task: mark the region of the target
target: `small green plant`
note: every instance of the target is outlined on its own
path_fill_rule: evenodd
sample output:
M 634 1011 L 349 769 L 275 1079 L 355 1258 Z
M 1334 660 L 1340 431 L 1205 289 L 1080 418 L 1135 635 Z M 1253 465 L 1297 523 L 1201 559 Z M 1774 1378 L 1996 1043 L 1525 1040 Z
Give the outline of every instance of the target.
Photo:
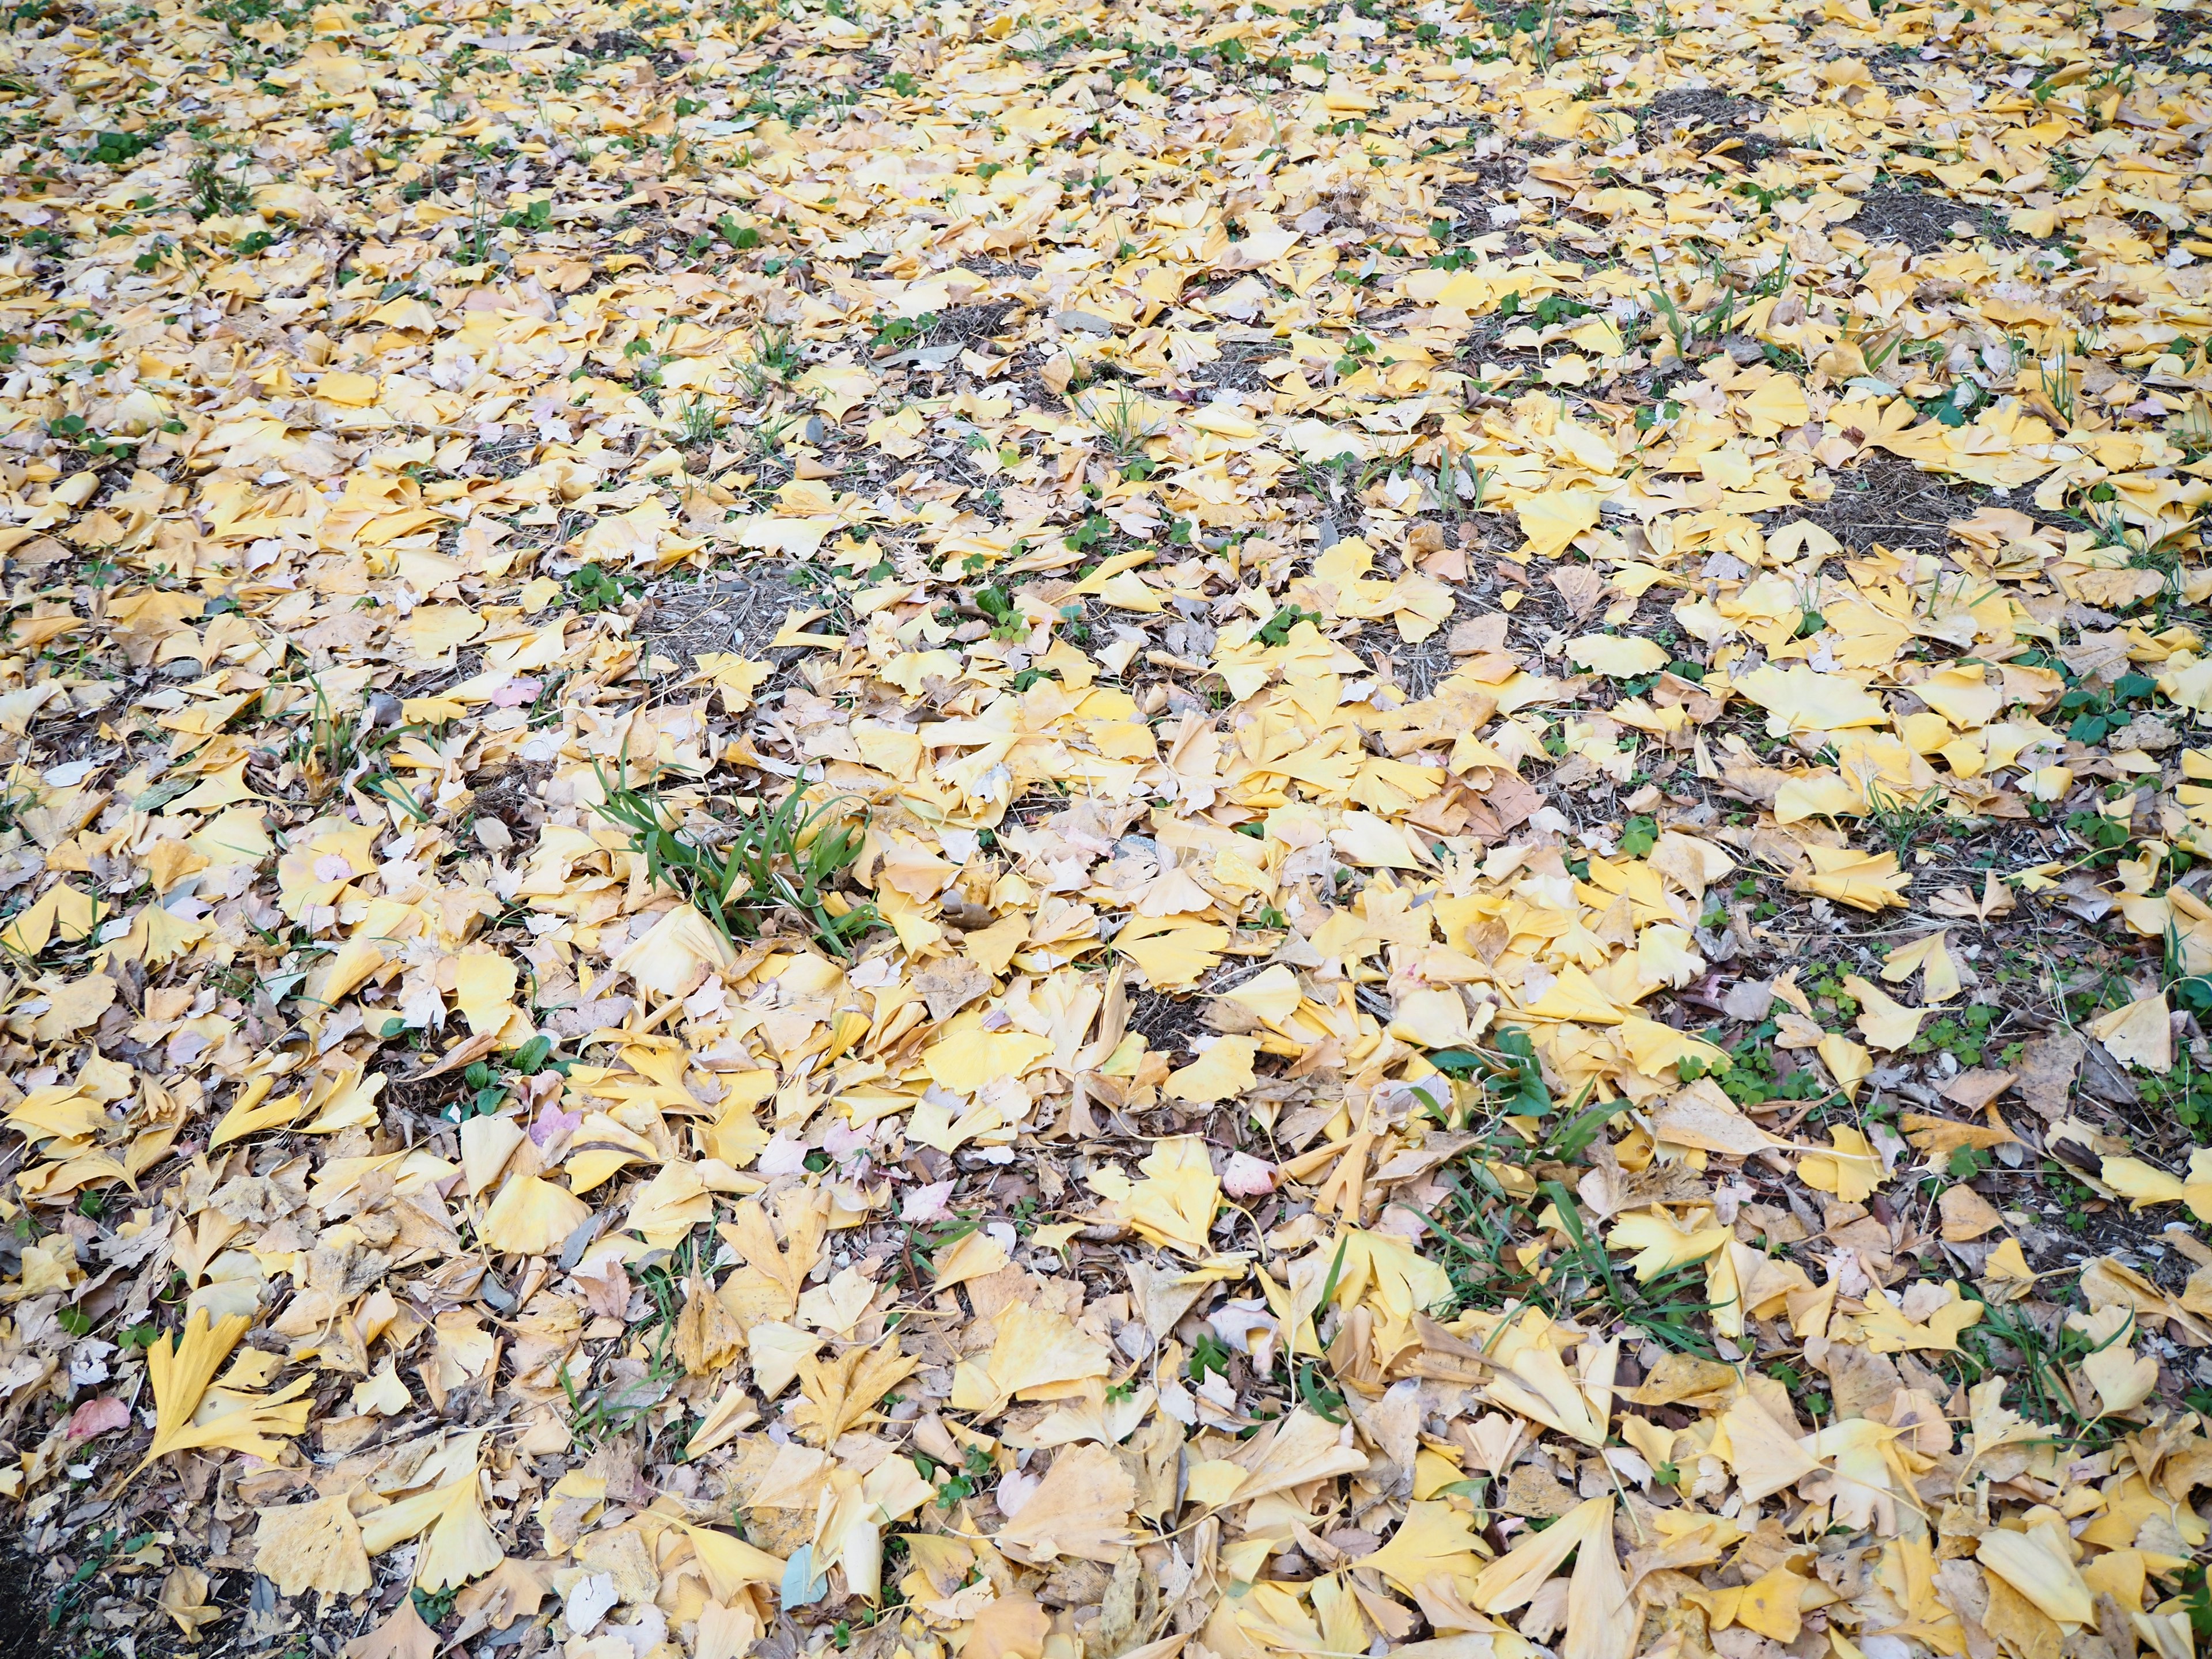
M 755 938 L 777 913 L 798 916 L 825 949 L 840 957 L 850 956 L 854 941 L 881 921 L 872 902 L 848 901 L 836 892 L 839 881 L 860 857 L 866 819 L 857 828 L 837 817 L 842 797 L 808 808 L 805 799 L 808 785 L 802 780 L 772 809 L 731 812 L 718 826 L 719 848 L 679 833 L 659 796 L 601 773 L 601 816 L 630 833 L 630 851 L 646 860 L 649 880 L 678 893 L 732 942 Z
M 1291 633 L 1300 622 L 1310 623 L 1318 629 L 1324 619 L 1319 612 L 1303 609 L 1294 605 L 1285 605 L 1255 632 L 1254 638 L 1259 644 L 1270 647 L 1279 647 L 1286 644 Z
M 2070 368 L 2066 345 L 2062 342 L 2057 356 L 2041 365 L 2041 376 L 2046 396 L 2052 409 L 2069 431 L 2076 425 L 2080 376 Z
M 1148 416 L 1143 398 L 1128 386 L 1118 385 L 1109 390 L 1094 390 L 1088 397 L 1073 398 L 1074 409 L 1097 432 L 1102 453 L 1111 466 L 1125 471 L 1133 465 L 1148 462 L 1144 446 L 1160 428 Z
M 1649 816 L 1638 815 L 1629 818 L 1625 824 L 1620 842 L 1620 849 L 1626 856 L 1640 859 L 1646 856 L 1655 847 L 1658 837 L 1658 828 L 1656 819 Z
M 1693 1264 L 1641 1282 L 1616 1267 L 1601 1239 L 1587 1231 L 1571 1193 L 1558 1180 L 1540 1182 L 1531 1199 L 1516 1198 L 1473 1150 L 1443 1177 L 1449 1197 L 1437 1214 L 1406 1207 L 1447 1251 L 1446 1269 L 1458 1306 L 1496 1309 L 1516 1304 L 1535 1305 L 1553 1316 L 1618 1321 L 1670 1350 L 1711 1358 L 1715 1352 L 1699 1326 L 1714 1310 L 1704 1297 L 1704 1271 Z M 1536 1272 L 1522 1262 L 1517 1246 L 1549 1228 L 1561 1232 L 1565 1241 Z
M 787 382 L 801 364 L 802 358 L 787 327 L 764 327 L 755 335 L 753 353 L 732 365 L 749 401 L 763 402 L 775 386 Z
M 937 1485 L 936 1507 L 948 1513 L 972 1497 L 996 1471 L 996 1466 L 982 1448 L 971 1444 L 963 1448 L 962 1468 Z M 910 1455 L 919 1474 L 925 1481 L 932 1481 L 945 1466 L 927 1454 L 917 1451 Z
M 872 334 L 871 347 L 877 349 L 895 349 L 918 345 L 937 327 L 941 319 L 938 313 L 927 312 L 912 318 L 890 318 L 878 312 L 871 319 Z
M 705 447 L 720 441 L 727 430 L 727 418 L 707 403 L 702 396 L 696 394 L 678 410 L 678 437 L 683 446 L 688 448 Z
M 568 575 L 567 585 L 571 599 L 580 611 L 587 614 L 618 608 L 623 602 L 642 592 L 642 580 L 624 572 L 610 572 L 594 562 L 586 563 Z
M 523 209 L 508 210 L 498 222 L 501 228 L 517 228 L 532 232 L 541 231 L 550 227 L 552 204 L 549 198 L 531 200 Z
M 2212 407 L 2201 400 L 2189 405 L 2179 420 L 2166 428 L 2167 436 L 2182 449 L 2190 465 L 2212 455 Z
M 1012 594 L 995 583 L 980 587 L 975 595 L 975 605 L 991 623 L 991 637 L 1004 641 L 1018 641 L 1028 637 L 1030 624 L 1015 605 Z
M 1439 504 L 1449 516 L 1465 517 L 1481 512 L 1489 483 L 1495 474 L 1495 468 L 1483 468 L 1456 456 L 1447 441 L 1439 460 L 1437 489 Z
M 244 177 L 248 158 L 241 155 L 235 174 L 226 174 L 216 155 L 210 153 L 197 156 L 187 168 L 186 183 L 191 195 L 187 208 L 195 220 L 203 221 L 222 215 L 237 215 L 252 210 L 252 188 Z
M 1933 786 L 1916 797 L 1893 793 L 1878 781 L 1872 781 L 1867 786 L 1868 816 L 1870 822 L 1900 858 L 1923 840 L 1932 825 L 1942 816 L 1946 796 L 1940 786 Z
M 99 134 L 94 143 L 79 154 L 77 160 L 82 162 L 112 167 L 125 165 L 161 142 L 161 135 L 155 130 L 147 129 L 137 132 L 104 131 Z
M 1210 1374 L 1226 1377 L 1231 1356 L 1227 1346 L 1212 1330 L 1202 1330 L 1198 1334 L 1186 1366 L 1186 1376 L 1192 1383 L 1202 1385 Z
M 463 1072 L 463 1082 L 471 1092 L 465 1099 L 456 1103 L 448 1115 L 457 1121 L 465 1121 L 471 1117 L 495 1115 L 508 1098 L 507 1091 L 496 1082 L 491 1066 L 481 1060 L 470 1064 Z
M 764 461 L 780 453 L 793 434 L 800 425 L 799 416 L 794 414 L 762 420 L 752 429 L 752 448 L 757 457 Z

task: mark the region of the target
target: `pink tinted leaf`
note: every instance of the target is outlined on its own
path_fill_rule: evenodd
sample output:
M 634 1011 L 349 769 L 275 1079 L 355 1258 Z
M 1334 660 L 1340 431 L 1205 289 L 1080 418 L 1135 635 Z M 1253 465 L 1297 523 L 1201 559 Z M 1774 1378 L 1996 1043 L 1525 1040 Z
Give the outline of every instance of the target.
M 128 1426 L 131 1420 L 130 1407 L 122 1399 L 110 1396 L 89 1400 L 78 1406 L 71 1414 L 67 1429 L 67 1438 L 73 1441 L 88 1439 Z
M 1232 1196 L 1248 1198 L 1262 1196 L 1274 1190 L 1278 1176 L 1276 1165 L 1240 1151 L 1232 1154 L 1223 1167 L 1220 1176 L 1224 1190 Z
M 920 1186 L 908 1194 L 902 1206 L 901 1218 L 907 1223 L 941 1222 L 953 1219 L 946 1203 L 955 1184 L 951 1180 Z

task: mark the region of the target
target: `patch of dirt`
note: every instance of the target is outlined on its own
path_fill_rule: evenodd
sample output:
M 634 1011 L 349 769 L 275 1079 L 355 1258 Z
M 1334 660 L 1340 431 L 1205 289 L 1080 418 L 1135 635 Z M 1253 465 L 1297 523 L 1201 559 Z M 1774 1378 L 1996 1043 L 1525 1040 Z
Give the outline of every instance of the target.
M 788 611 L 811 609 L 810 591 L 790 580 L 797 565 L 763 562 L 723 571 L 709 580 L 690 583 L 670 580 L 653 585 L 639 616 L 633 637 L 658 654 L 678 661 L 687 672 L 695 668 L 699 654 L 727 651 L 754 658 L 768 654 L 781 669 L 801 654 L 797 647 L 770 653 L 768 644 L 780 631 Z
M 940 313 L 938 323 L 929 331 L 929 343 L 970 343 L 998 334 L 1008 316 L 1021 308 L 1016 301 L 1000 300 L 969 306 L 950 308 Z
M 1660 141 L 1677 133 L 1699 133 L 1714 128 L 1735 129 L 1763 118 L 1763 110 L 1749 100 L 1713 88 L 1662 92 L 1639 111 L 1629 112 L 1638 116 L 1638 137 L 1646 143 Z
M 1031 281 L 1040 274 L 1041 266 L 995 258 L 966 258 L 961 262 L 963 268 L 982 276 L 994 279 L 1015 278 Z
M 1893 548 L 1909 547 L 1939 552 L 1950 546 L 1949 522 L 1971 517 L 1984 505 L 1998 505 L 2048 520 L 2023 491 L 2001 500 L 1972 485 L 1945 484 L 1937 476 L 1921 471 L 1909 461 L 1885 453 L 1874 453 L 1833 474 L 1834 493 L 1827 502 L 1800 506 L 1782 516 L 1788 520 L 1802 518 L 1827 531 L 1849 549 L 1862 551 L 1877 542 Z
M 2181 75 L 2203 67 L 2211 43 L 2212 22 L 2201 12 L 2174 10 L 2159 13 L 2156 40 L 2146 44 L 2125 37 L 2114 42 L 2123 60 L 2132 64 L 2155 65 Z
M 1979 228 L 1983 210 L 1935 192 L 1878 185 L 1861 197 L 1859 211 L 1844 224 L 1875 245 L 1902 243 L 1916 254 L 1924 254 L 1945 246 L 1952 239 L 1951 226 L 1960 222 Z
M 40 1584 L 33 1559 L 12 1547 L 0 1551 L 0 1659 L 42 1659 L 57 1650 L 46 1609 L 49 1597 Z
M 1190 1054 L 1190 1039 L 1206 1031 L 1202 1015 L 1206 1000 L 1200 995 L 1171 994 L 1149 988 L 1132 988 L 1127 992 L 1128 1007 L 1127 1030 L 1143 1034 L 1151 1049 L 1168 1057 Z
M 526 856 L 536 842 L 547 812 L 537 790 L 553 769 L 548 764 L 512 761 L 476 775 L 471 789 L 477 819 L 494 818 L 505 825 L 514 839 L 515 857 Z
M 1280 355 L 1272 343 L 1220 340 L 1220 357 L 1194 371 L 1188 378 L 1196 384 L 1221 390 L 1251 392 L 1267 389 L 1270 384 L 1260 372 L 1260 364 Z

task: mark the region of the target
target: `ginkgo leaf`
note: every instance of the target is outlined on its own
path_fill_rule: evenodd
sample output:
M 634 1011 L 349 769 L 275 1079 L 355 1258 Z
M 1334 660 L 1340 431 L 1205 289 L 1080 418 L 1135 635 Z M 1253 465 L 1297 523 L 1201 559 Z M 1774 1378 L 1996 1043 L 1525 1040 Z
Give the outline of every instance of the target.
M 2115 1060 L 2162 1074 L 2171 1068 L 2172 1059 L 2172 1028 L 2164 995 L 2160 994 L 2139 1000 L 2094 1018 L 2083 1028 L 2088 1035 L 2099 1040 Z
M 1590 1348 L 1607 1358 L 1602 1384 L 1590 1389 L 1568 1368 L 1549 1339 L 1549 1326 L 1540 1316 L 1523 1314 L 1504 1327 L 1489 1346 L 1498 1370 L 1483 1390 L 1493 1402 L 1595 1447 L 1605 1443 L 1610 1407 L 1610 1353 L 1617 1350 L 1615 1343 L 1591 1343 Z
M 1717 1227 L 1684 1230 L 1662 1211 L 1656 1208 L 1620 1218 L 1606 1235 L 1606 1243 L 1613 1249 L 1632 1249 L 1639 1252 L 1629 1266 L 1638 1281 L 1646 1283 L 1664 1273 L 1702 1261 L 1726 1245 L 1733 1236 L 1728 1229 Z
M 1135 1483 L 1113 1450 L 1092 1442 L 1063 1449 L 1013 1518 L 993 1539 L 995 1547 L 1015 1559 L 1036 1565 L 1061 1556 L 1109 1562 L 1117 1559 L 1129 1543 L 1128 1517 L 1136 1498 Z
M 1562 1659 L 1631 1659 L 1638 1651 L 1642 1620 L 1640 1610 L 1632 1605 L 1628 1583 L 1615 1550 L 1613 1500 L 1599 1498 L 1603 1511 L 1587 1522 L 1569 1585 L 1565 1638 L 1561 1650 Z
M 734 1601 L 748 1585 L 778 1583 L 785 1573 L 786 1561 L 725 1532 L 686 1522 L 678 1522 L 684 1533 L 690 1539 L 714 1596 L 722 1602 Z
M 2084 1626 L 2094 1622 L 2094 1603 L 2076 1565 L 2069 1546 L 2054 1538 L 2046 1525 L 2021 1531 L 1992 1528 L 1981 1534 L 1974 1551 L 1980 1563 L 2063 1627 Z
M 1790 1487 L 1820 1468 L 1818 1462 L 1748 1394 L 1739 1395 L 1723 1416 L 1721 1424 L 1728 1437 L 1727 1461 L 1746 1501 L 1755 1501 Z
M 1926 1310 L 1917 1321 L 1906 1317 L 1897 1303 L 1880 1286 L 1871 1287 L 1866 1298 L 1866 1311 L 1858 1318 L 1869 1352 L 1892 1353 L 1907 1350 L 1957 1352 L 1960 1334 L 1980 1323 L 1986 1311 L 1984 1303 L 1962 1297 L 1955 1282 L 1944 1286 L 1945 1298 Z
M 557 1252 L 562 1243 L 592 1213 L 583 1201 L 564 1188 L 536 1175 L 510 1176 L 486 1210 L 480 1231 L 489 1246 L 503 1253 L 541 1256 Z
M 798 1370 L 803 1398 L 792 1417 L 806 1437 L 817 1445 L 828 1445 L 855 1425 L 878 1419 L 875 1407 L 885 1393 L 917 1368 L 918 1359 L 901 1353 L 895 1344 L 851 1350 L 841 1357 L 824 1361 L 808 1355 L 799 1361 Z
M 139 1467 L 183 1444 L 193 1415 L 215 1375 L 252 1322 L 244 1315 L 231 1315 L 211 1325 L 205 1310 L 196 1310 L 188 1316 L 181 1340 L 173 1332 L 159 1338 L 147 1348 L 147 1365 L 157 1406 L 157 1423 L 153 1440 Z
M 1259 1045 L 1249 1037 L 1225 1036 L 1216 1038 L 1194 1062 L 1170 1074 L 1163 1088 L 1168 1097 L 1194 1104 L 1211 1104 L 1233 1097 L 1252 1086 L 1255 1080 L 1253 1064 Z
M 1832 1194 L 1844 1203 L 1863 1202 L 1887 1177 L 1882 1163 L 1861 1132 L 1849 1126 L 1832 1126 L 1830 1132 L 1832 1151 L 1801 1154 L 1797 1163 L 1798 1175 L 1808 1186 Z
M 1468 1598 L 1472 1606 L 1489 1613 L 1504 1613 L 1526 1605 L 1578 1547 L 1601 1540 L 1610 1547 L 1614 1500 L 1608 1497 L 1584 1501 L 1542 1531 L 1529 1534 L 1507 1553 L 1482 1568 Z
M 2091 1314 L 2069 1314 L 2067 1326 L 2081 1333 L 2090 1346 L 2080 1362 L 2081 1372 L 2097 1391 L 2102 1417 L 2134 1412 L 2157 1390 L 2159 1368 L 2154 1359 L 2135 1353 L 2136 1319 L 2131 1310 L 2108 1304 Z
M 1577 666 L 1614 678 L 1626 679 L 1654 672 L 1666 665 L 1669 653 L 1656 641 L 1644 637 L 1604 635 L 1587 635 L 1567 640 L 1564 647 L 1571 661 Z
M 1361 1559 L 1360 1565 L 1372 1568 L 1409 1593 L 1440 1576 L 1454 1582 L 1463 1592 L 1472 1588 L 1477 1568 L 1477 1554 L 1471 1516 L 1446 1502 L 1415 1502 L 1385 1546 Z
M 1838 0 L 1819 19 L 1676 6 L 1655 50 L 1632 13 L 1152 8 L 1133 21 L 1065 9 L 658 8 L 635 19 L 176 3 L 20 17 L 7 357 L 1 996 L 10 1030 L 3 1495 L 33 1518 L 64 1516 L 88 1462 L 150 1423 L 131 1515 L 258 1570 L 248 1645 L 398 1573 L 348 1659 L 430 1659 L 559 1618 L 569 1659 L 725 1659 L 844 1644 L 1012 1659 L 1936 1651 L 2040 1658 L 2191 1643 L 2172 1565 L 2204 1555 L 2205 1434 L 2172 1395 L 2212 1335 L 2212 1266 L 2145 1273 L 2048 1247 L 2060 1166 L 2172 1235 L 2212 1218 L 2212 1147 L 2180 1162 L 2153 1132 L 2191 1116 L 2191 988 L 2212 979 L 2212 678 L 2205 103 L 2189 6 L 1905 8 Z M 211 1643 L 233 1624 L 214 1565 L 126 1549 L 100 1622 Z M 1948 1358 L 2050 1311 L 2064 1304 L 2063 1366 L 1948 1384 Z M 2014 992 L 2022 951 L 2124 994 L 2085 1011 Z
M 392 1613 L 374 1627 L 347 1643 L 343 1650 L 343 1659 L 433 1659 L 439 1648 L 437 1634 L 422 1621 L 411 1596 L 402 1596 Z
M 955 1409 L 996 1413 L 1010 1399 L 1109 1375 L 1112 1358 L 1104 1342 L 1079 1331 L 1062 1316 L 1024 1302 L 1016 1302 L 1000 1311 L 994 1347 L 981 1362 L 964 1361 L 956 1369 L 951 1401 Z
M 188 1319 L 181 1342 L 173 1332 L 147 1348 L 147 1361 L 158 1407 L 155 1433 L 139 1469 L 170 1451 L 223 1447 L 274 1462 L 283 1448 L 271 1436 L 296 1437 L 307 1429 L 312 1404 L 301 1398 L 313 1380 L 302 1376 L 272 1396 L 209 1388 L 214 1375 L 248 1327 L 246 1316 L 230 1315 L 211 1326 L 205 1310 L 196 1310 Z
M 368 1589 L 374 1578 L 361 1530 L 351 1513 L 349 1498 L 341 1493 L 313 1503 L 259 1510 L 255 1542 L 255 1567 L 275 1583 L 280 1594 L 290 1596 L 313 1590 L 326 1595 L 357 1595 Z
M 1817 845 L 1805 848 L 1811 868 L 1791 874 L 1789 885 L 1863 911 L 1876 912 L 1889 908 L 1903 908 L 1906 902 L 1904 892 L 1910 878 L 1900 867 L 1893 852 L 1870 854 Z
M 1917 1034 L 1928 1011 L 1903 1006 L 1860 975 L 1855 974 L 1844 975 L 1843 989 L 1860 1004 L 1856 1024 L 1871 1048 L 1886 1053 L 1905 1048 Z
M 1577 537 L 1597 524 L 1601 507 L 1597 493 L 1589 489 L 1564 489 L 1547 492 L 1523 502 L 1516 510 L 1523 532 L 1528 538 L 1522 555 L 1533 558 L 1549 558 L 1555 556 Z
M 407 1540 L 420 1537 L 413 1581 L 432 1591 L 467 1583 L 497 1566 L 505 1555 L 482 1510 L 477 1472 L 471 1468 L 456 1480 L 416 1494 L 361 1517 L 362 1540 L 368 1555 L 378 1555 Z
M 1226 1000 L 1237 1003 L 1263 1020 L 1279 1024 L 1297 1012 L 1304 995 L 1295 975 L 1287 968 L 1278 963 L 1222 994 Z

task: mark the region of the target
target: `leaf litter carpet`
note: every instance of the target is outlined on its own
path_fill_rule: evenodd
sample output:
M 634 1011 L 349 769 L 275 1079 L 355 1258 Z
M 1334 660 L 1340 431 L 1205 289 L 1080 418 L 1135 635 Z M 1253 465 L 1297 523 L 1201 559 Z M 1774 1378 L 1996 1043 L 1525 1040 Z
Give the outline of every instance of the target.
M 564 5 L 26 4 L 0 50 L 0 547 L 8 562 L 0 664 L 0 1475 L 47 1651 L 401 1658 L 785 1659 L 1263 1659 L 1267 1656 L 2183 1659 L 2209 1638 L 2212 1136 L 2212 583 L 2199 529 L 2212 448 L 2212 46 L 2199 5 L 1616 3 Z

